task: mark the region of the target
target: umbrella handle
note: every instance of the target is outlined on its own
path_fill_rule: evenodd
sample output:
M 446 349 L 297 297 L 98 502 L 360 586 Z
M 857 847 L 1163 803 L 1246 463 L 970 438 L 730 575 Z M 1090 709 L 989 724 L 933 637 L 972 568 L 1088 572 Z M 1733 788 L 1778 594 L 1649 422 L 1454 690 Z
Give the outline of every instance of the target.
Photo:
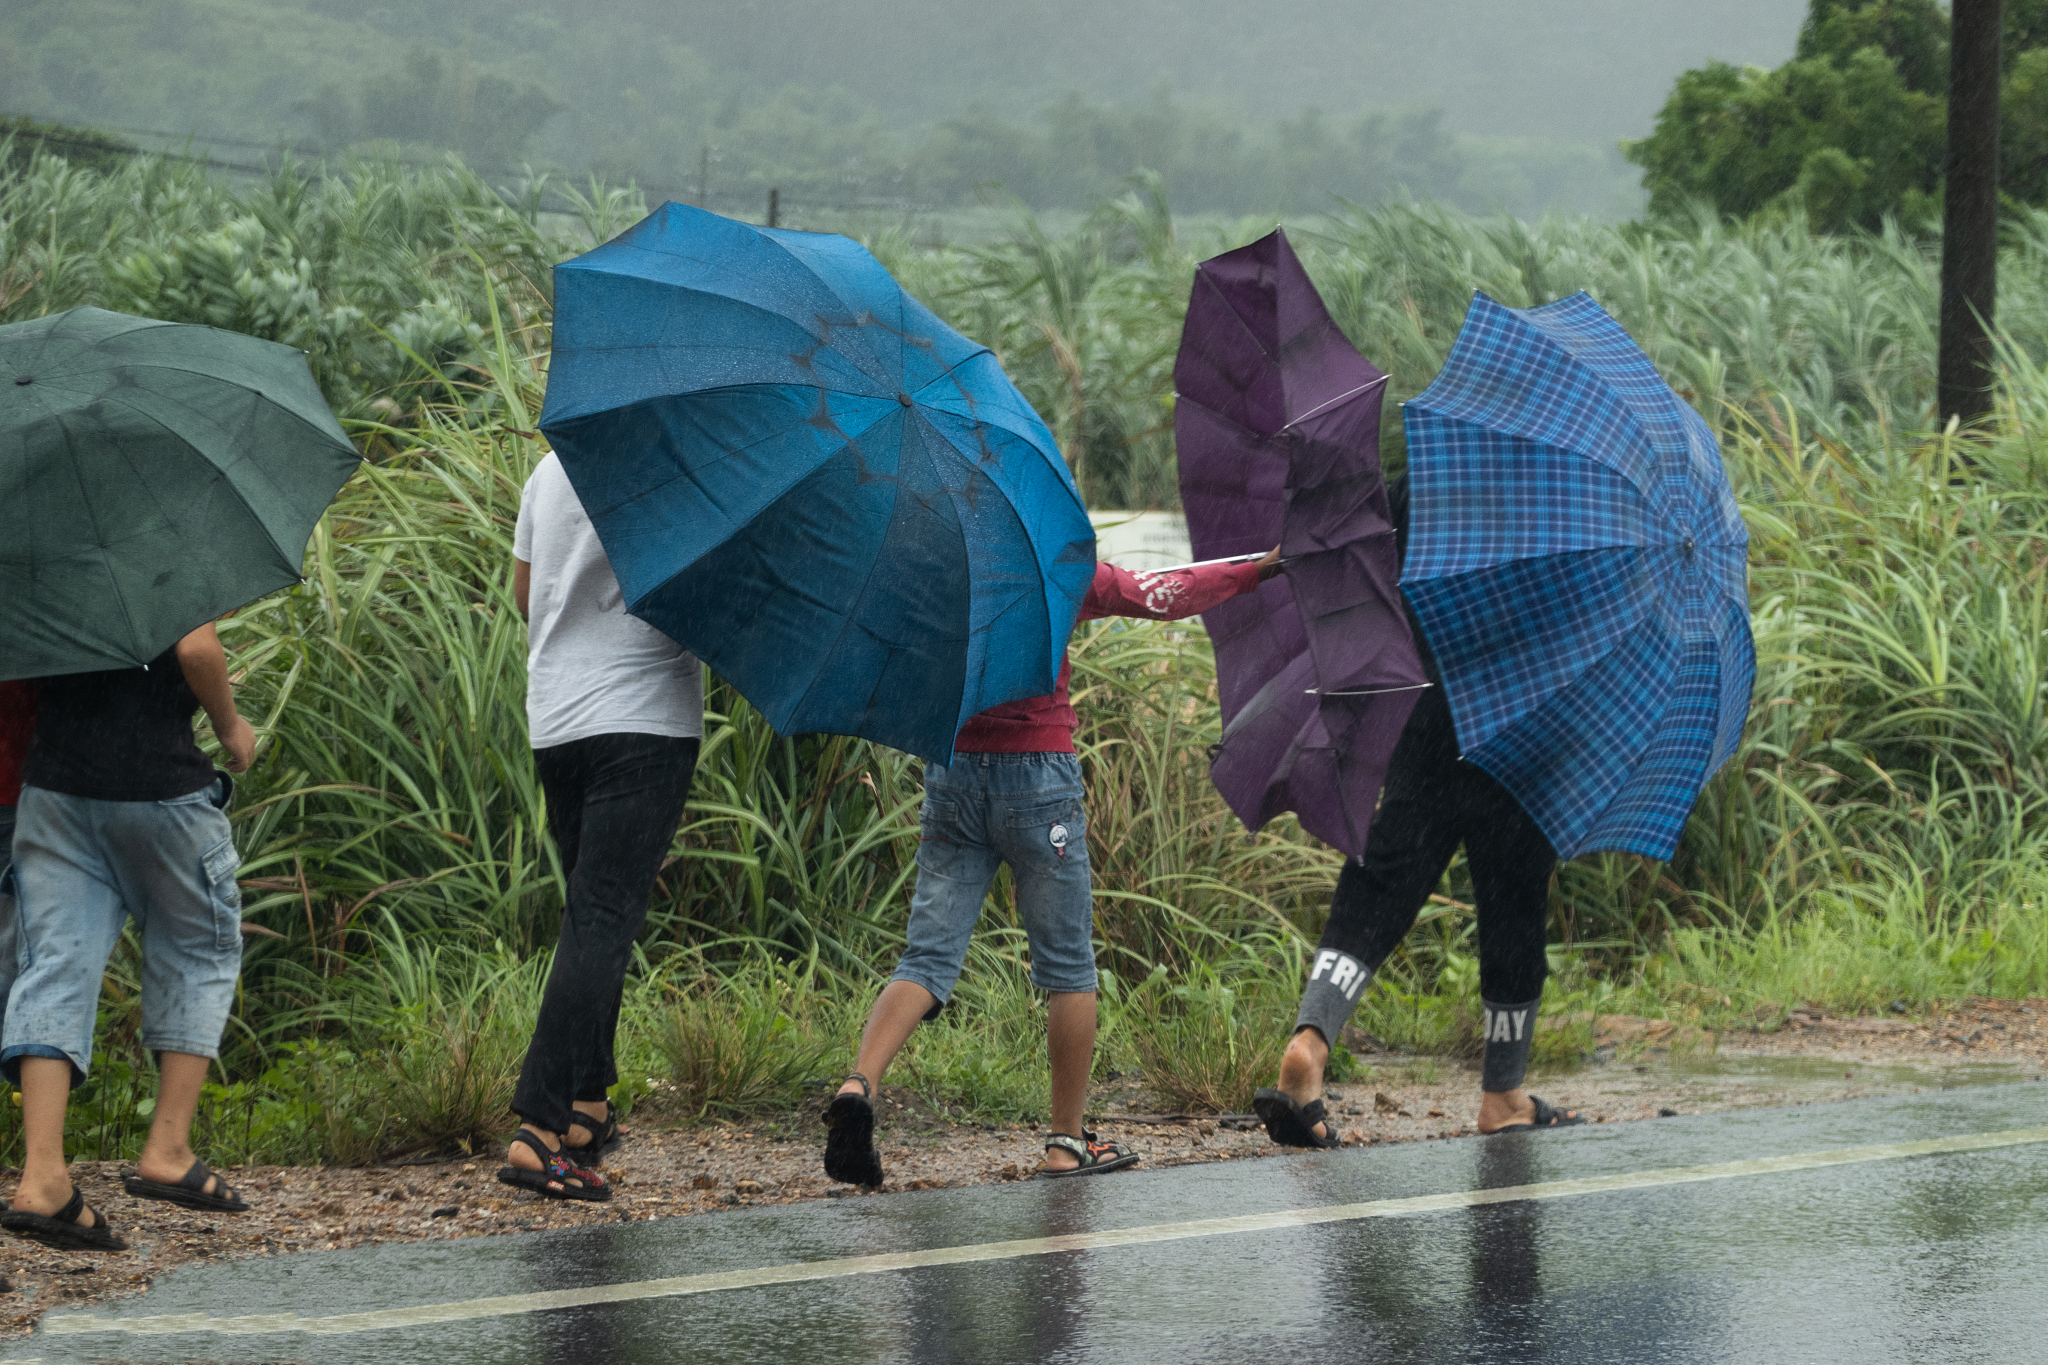
M 1361 696 L 1378 695 L 1424 689 L 1435 686 L 1424 682 L 1423 684 L 1384 689 L 1327 691 L 1319 689 L 1305 689 L 1305 695 L 1334 696 Z

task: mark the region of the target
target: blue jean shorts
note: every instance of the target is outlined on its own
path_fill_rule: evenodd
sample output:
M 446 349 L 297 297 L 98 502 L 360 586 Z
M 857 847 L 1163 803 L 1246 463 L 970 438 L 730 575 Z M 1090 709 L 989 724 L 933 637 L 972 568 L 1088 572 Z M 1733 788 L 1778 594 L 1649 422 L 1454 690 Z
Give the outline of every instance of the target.
M 1065 753 L 962 753 L 949 766 L 927 765 L 917 861 L 918 875 L 909 918 L 907 947 L 893 975 L 929 990 L 942 1004 L 948 1000 L 965 962 L 969 940 L 999 865 L 1011 866 L 1019 913 L 1029 940 L 1032 984 L 1051 992 L 1088 992 L 1097 984 L 1092 936 L 1093 914 L 1081 772 L 1076 755 Z
M 107 961 L 128 918 L 136 922 L 142 940 L 142 1043 L 151 1050 L 215 1057 L 234 999 L 242 951 L 239 861 L 217 783 L 205 790 L 167 801 L 103 801 L 24 787 L 13 842 L 17 895 L 17 972 L 0 1030 L 0 1071 L 18 1081 L 20 1057 L 67 1058 L 74 1066 L 74 1083 L 83 1079 L 91 1059 L 97 1005 Z

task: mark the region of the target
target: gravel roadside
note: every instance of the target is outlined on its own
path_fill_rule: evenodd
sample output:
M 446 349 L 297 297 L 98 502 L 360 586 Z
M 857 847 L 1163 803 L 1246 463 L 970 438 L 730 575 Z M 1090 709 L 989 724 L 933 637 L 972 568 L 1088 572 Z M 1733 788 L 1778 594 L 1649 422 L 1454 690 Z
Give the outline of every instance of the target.
M 73 1167 L 77 1184 L 131 1244 L 128 1253 L 61 1253 L 18 1238 L 0 1236 L 0 1336 L 20 1336 L 44 1310 L 134 1294 L 178 1264 L 416 1240 L 487 1236 L 604 1221 L 711 1215 L 733 1208 L 833 1197 L 885 1198 L 895 1191 L 1031 1179 L 1043 1153 L 1036 1125 L 970 1125 L 936 1112 L 907 1090 L 883 1087 L 878 1140 L 889 1179 L 881 1191 L 865 1195 L 825 1180 L 815 1106 L 749 1126 L 672 1127 L 645 1108 L 604 1162 L 617 1194 L 607 1204 L 548 1202 L 495 1183 L 500 1152 L 426 1164 L 364 1168 L 244 1167 L 222 1172 L 256 1206 L 245 1215 L 206 1215 L 130 1198 L 120 1189 L 120 1163 L 81 1162 Z M 1656 1021 L 1604 1016 L 1595 1022 L 1595 1049 L 1589 1065 L 1531 1081 L 1544 1097 L 1606 1123 L 2037 1078 L 2048 1072 L 2048 999 L 1968 1002 L 1926 1017 L 1842 1019 L 1802 1009 L 1777 1031 L 1714 1036 Z M 1351 1146 L 1474 1136 L 1477 1066 L 1445 1059 L 1379 1053 L 1367 1078 L 1331 1088 L 1329 1104 Z M 1141 1088 L 1127 1080 L 1099 1088 L 1090 1122 L 1144 1154 L 1144 1168 L 1284 1156 L 1248 1118 L 1150 1113 Z

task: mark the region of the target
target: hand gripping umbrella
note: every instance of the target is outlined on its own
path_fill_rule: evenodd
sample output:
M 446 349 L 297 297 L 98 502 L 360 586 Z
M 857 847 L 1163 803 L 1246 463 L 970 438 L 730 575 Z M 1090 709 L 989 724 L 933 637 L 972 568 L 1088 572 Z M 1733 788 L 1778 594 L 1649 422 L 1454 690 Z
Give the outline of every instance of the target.
M 1744 725 L 1755 671 L 1746 586 L 1747 535 L 1711 432 L 1610 316 L 1584 293 L 1537 308 L 1515 311 L 1477 294 L 1446 364 L 1429 388 L 1405 407 L 1413 518 L 1403 584 L 1440 668 L 1464 757 L 1493 774 L 1526 808 L 1562 857 L 1609 848 L 1668 860 L 1705 779 L 1732 753 Z
M 297 349 L 236 333 L 82 308 L 0 328 L 0 680 L 146 665 L 191 630 L 299 577 L 306 542 L 327 504 L 359 463 Z
M 1334 324 L 1282 232 L 1198 266 L 1175 370 L 1175 431 L 1183 502 L 1196 559 L 1262 552 L 1279 543 L 1288 572 L 1204 614 L 1216 652 L 1224 731 L 1210 770 L 1219 792 L 1251 829 L 1290 809 L 1305 829 L 1350 855 L 1361 854 L 1391 754 L 1425 679 L 1398 595 L 1399 562 L 1378 462 L 1378 425 L 1386 377 L 1361 357 Z
M 758 228 L 670 202 L 617 239 L 556 268 L 554 349 L 542 423 L 602 541 L 631 611 L 683 644 L 732 683 L 782 733 L 825 731 L 864 736 L 944 763 L 962 722 L 991 705 L 1052 692 L 1068 635 L 1094 571 L 1093 529 L 1052 436 L 988 351 L 952 330 L 906 293 L 868 252 L 845 237 Z

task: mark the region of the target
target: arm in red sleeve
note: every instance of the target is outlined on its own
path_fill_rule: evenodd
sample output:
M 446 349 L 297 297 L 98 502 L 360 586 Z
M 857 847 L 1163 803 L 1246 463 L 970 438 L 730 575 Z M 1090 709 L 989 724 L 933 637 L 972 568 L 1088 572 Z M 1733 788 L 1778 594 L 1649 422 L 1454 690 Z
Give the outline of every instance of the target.
M 1107 563 L 1099 563 L 1091 587 L 1082 604 L 1078 619 L 1086 620 L 1112 616 L 1175 620 L 1200 614 L 1226 600 L 1258 587 L 1259 564 L 1254 560 L 1242 563 L 1205 565 L 1162 573 L 1131 572 Z

